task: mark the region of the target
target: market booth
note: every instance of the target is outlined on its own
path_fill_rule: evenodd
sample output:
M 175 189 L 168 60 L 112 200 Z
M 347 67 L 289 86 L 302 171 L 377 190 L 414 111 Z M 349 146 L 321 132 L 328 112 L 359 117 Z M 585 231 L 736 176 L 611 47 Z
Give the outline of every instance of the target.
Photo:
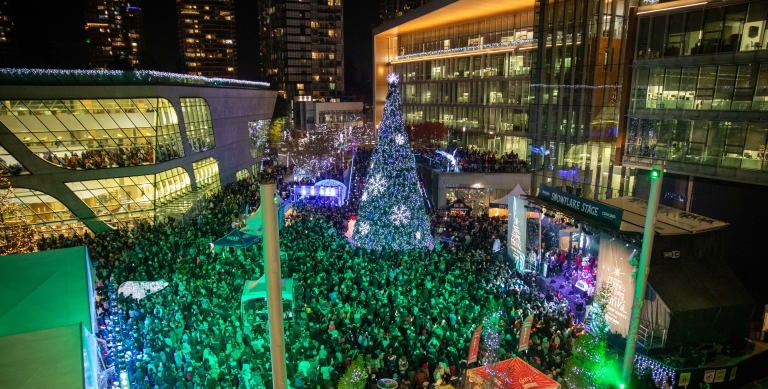
M 467 370 L 469 389 L 556 389 L 560 388 L 560 384 L 556 381 L 550 378 L 518 357 L 502 361 L 494 365 L 491 370 L 485 366 Z
M 94 332 L 97 325 L 92 267 L 86 246 L 46 251 L 0 256 L 0 351 L 0 388 L 29 388 L 96 389 L 99 370 L 99 351 Z
M 267 302 L 267 284 L 265 276 L 263 276 L 256 281 L 250 280 L 246 280 L 244 284 L 243 291 L 241 295 L 241 319 L 244 322 L 253 323 L 266 322 L 268 317 Z M 282 279 L 282 293 L 283 313 L 288 315 L 288 319 L 293 317 L 294 297 L 293 279 Z

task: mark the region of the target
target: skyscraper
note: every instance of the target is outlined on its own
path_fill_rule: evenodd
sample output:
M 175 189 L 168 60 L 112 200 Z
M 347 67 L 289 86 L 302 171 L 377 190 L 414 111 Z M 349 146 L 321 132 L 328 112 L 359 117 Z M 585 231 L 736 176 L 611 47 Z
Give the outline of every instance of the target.
M 209 77 L 235 78 L 237 74 L 236 41 L 234 4 L 232 0 L 177 0 L 180 44 L 182 57 L 185 64 L 187 73 Z
M 432 0 L 383 0 L 381 5 L 380 16 L 382 22 L 396 18 L 413 9 L 423 5 L 431 1 Z
M 343 17 L 341 0 L 263 0 L 260 4 L 261 61 L 263 74 L 276 86 L 281 94 L 290 100 L 295 96 L 311 96 L 313 100 L 334 101 L 344 94 L 343 35 Z
M 139 68 L 139 54 L 143 47 L 143 24 L 140 0 L 85 0 L 85 25 L 87 40 L 89 44 L 89 58 L 90 66 L 95 69 L 105 69 L 110 67 L 133 68 Z

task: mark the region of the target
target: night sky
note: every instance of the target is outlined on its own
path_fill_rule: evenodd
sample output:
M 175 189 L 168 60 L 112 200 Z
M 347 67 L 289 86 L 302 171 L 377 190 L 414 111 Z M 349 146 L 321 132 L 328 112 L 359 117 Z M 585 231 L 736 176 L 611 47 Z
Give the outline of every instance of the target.
M 15 55 L 3 55 L 0 59 L 2 67 L 88 68 L 88 52 L 84 27 L 83 2 L 79 0 L 60 1 L 44 0 L 6 0 L 7 7 L 15 25 Z M 378 0 L 344 0 L 344 13 L 346 95 L 362 97 L 369 101 L 371 93 L 372 75 L 372 42 L 371 29 L 378 21 Z M 145 68 L 164 71 L 179 71 L 181 63 L 175 0 L 144 0 L 142 5 L 144 20 L 146 52 L 144 56 Z M 258 19 L 258 2 L 253 0 L 235 0 L 237 47 L 239 78 L 255 80 L 261 79 L 259 60 Z

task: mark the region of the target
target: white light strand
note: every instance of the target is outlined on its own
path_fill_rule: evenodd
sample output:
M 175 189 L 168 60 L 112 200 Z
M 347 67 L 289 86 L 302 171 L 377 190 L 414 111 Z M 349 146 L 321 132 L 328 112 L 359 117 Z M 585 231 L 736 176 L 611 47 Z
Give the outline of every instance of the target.
M 583 89 L 590 89 L 613 88 L 620 88 L 620 85 L 598 85 L 594 86 L 577 84 L 578 85 L 554 84 L 530 84 L 530 87 L 537 87 L 560 88 Z
M 501 42 L 482 45 L 462 47 L 450 49 L 437 50 L 410 54 L 399 56 L 395 56 L 395 60 L 400 60 L 420 57 L 455 53 L 485 49 L 491 49 L 512 46 L 518 46 L 520 45 L 536 43 L 537 39 L 531 38 L 505 42 Z
M 151 77 L 159 77 L 174 78 L 182 80 L 202 82 L 208 84 L 224 84 L 236 86 L 248 86 L 269 87 L 269 83 L 263 82 L 211 77 L 206 77 L 194 75 L 155 71 L 153 70 L 140 70 L 131 72 L 115 70 L 98 70 L 76 69 L 50 69 L 28 68 L 0 68 L 0 72 L 11 75 L 18 74 L 25 76 L 121 76 L 132 73 L 136 74 L 139 78 L 144 79 Z

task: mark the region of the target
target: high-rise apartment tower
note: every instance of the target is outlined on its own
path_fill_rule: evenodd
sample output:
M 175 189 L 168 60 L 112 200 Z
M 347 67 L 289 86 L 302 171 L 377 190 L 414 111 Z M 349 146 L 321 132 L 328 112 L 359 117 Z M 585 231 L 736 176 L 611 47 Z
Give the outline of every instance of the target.
M 234 4 L 232 0 L 177 0 L 180 45 L 186 72 L 190 74 L 211 77 L 235 78 L 237 74 L 236 41 Z
M 143 25 L 141 8 L 139 0 L 85 0 L 85 25 L 87 41 L 89 45 L 89 59 L 90 67 L 96 69 L 105 69 L 116 66 L 139 68 L 139 54 L 143 47 Z

